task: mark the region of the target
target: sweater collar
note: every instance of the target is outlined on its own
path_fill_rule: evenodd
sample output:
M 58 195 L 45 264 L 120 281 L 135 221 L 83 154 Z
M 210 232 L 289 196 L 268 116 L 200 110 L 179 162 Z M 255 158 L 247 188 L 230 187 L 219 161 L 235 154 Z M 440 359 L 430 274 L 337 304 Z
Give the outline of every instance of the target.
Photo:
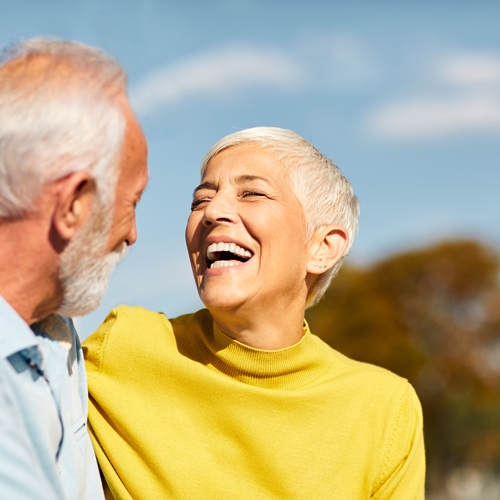
M 201 310 L 192 316 L 192 320 L 188 324 L 188 329 L 204 364 L 208 367 L 240 382 L 262 388 L 284 390 L 292 390 L 307 385 L 323 375 L 332 365 L 334 360 L 328 353 L 319 347 L 305 322 L 304 327 L 304 335 L 298 343 L 288 348 L 277 350 L 264 350 L 252 348 L 237 341 L 224 334 L 217 326 L 207 310 Z

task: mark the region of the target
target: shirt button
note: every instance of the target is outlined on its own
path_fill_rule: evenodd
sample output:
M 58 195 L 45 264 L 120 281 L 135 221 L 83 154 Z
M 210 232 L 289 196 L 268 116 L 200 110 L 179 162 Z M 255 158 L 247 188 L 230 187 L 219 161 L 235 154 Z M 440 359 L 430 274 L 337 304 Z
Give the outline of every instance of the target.
M 58 474 L 61 474 L 62 469 L 61 464 L 57 464 L 57 470 Z

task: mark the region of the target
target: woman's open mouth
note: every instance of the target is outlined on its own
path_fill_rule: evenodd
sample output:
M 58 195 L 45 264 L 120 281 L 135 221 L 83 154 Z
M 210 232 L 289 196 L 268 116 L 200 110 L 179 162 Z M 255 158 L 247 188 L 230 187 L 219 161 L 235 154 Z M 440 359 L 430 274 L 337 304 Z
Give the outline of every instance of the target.
M 252 252 L 234 243 L 217 242 L 208 246 L 206 254 L 206 259 L 207 269 L 212 269 L 222 267 L 227 267 L 236 266 L 246 262 L 253 256 Z

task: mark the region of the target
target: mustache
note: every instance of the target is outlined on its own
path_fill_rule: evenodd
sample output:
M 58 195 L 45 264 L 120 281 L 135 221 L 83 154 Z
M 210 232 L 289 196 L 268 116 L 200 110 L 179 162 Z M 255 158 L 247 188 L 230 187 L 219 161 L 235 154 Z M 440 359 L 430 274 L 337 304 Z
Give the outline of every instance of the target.
M 120 262 L 127 255 L 128 251 L 128 246 L 126 242 L 122 242 L 111 254 L 116 256 L 117 260 L 116 263 Z

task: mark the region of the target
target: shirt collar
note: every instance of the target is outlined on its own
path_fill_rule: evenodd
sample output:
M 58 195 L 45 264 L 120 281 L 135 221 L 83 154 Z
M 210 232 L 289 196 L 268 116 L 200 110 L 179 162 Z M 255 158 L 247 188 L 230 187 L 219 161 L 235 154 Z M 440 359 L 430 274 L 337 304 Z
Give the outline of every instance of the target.
M 37 338 L 31 329 L 26 323 L 4 298 L 0 294 L 0 357 L 7 357 L 22 350 L 38 345 Z

